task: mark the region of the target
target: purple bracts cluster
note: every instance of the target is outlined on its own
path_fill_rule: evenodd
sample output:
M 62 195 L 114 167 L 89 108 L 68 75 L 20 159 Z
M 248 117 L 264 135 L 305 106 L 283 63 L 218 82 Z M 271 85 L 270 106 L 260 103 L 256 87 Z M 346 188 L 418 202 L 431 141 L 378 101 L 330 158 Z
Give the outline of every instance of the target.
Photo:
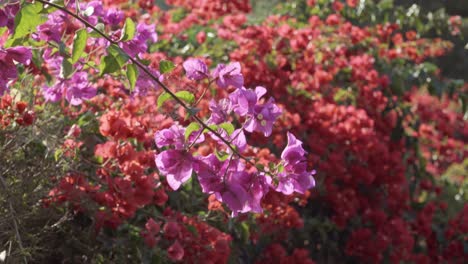
M 190 60 L 186 60 L 183 64 L 183 67 L 185 71 L 188 78 L 194 80 L 201 80 L 208 77 L 208 68 L 206 64 L 202 61 L 198 59 L 188 59 Z
M 282 153 L 281 157 L 282 161 L 281 165 L 284 169 L 278 173 L 278 186 L 274 189 L 287 195 L 291 194 L 294 192 L 303 193 L 307 190 L 315 186 L 315 181 L 313 177 L 315 171 L 308 172 L 305 157 L 306 152 L 302 147 L 302 142 L 296 139 L 294 135 L 288 132 L 287 134 L 288 138 L 288 144 Z
M 288 143 L 281 156 L 281 161 L 267 172 L 260 170 L 251 169 L 247 170 L 244 160 L 239 157 L 238 153 L 243 153 L 247 147 L 247 140 L 244 132 L 260 132 L 266 137 L 271 135 L 274 121 L 280 116 L 281 111 L 272 98 L 264 99 L 267 89 L 259 86 L 254 90 L 243 87 L 243 79 L 238 62 L 227 65 L 218 65 L 212 74 L 210 82 L 215 81 L 220 88 L 226 88 L 230 86 L 237 88 L 226 98 L 222 99 L 218 102 L 212 100 L 209 105 L 211 115 L 207 123 L 216 126 L 217 135 L 211 132 L 201 130 L 192 132 L 190 136 L 185 135 L 185 128 L 177 124 L 169 128 L 158 131 L 155 135 L 155 142 L 158 148 L 165 148 L 155 156 L 156 165 L 162 175 L 166 176 L 167 182 L 172 189 L 176 190 L 194 174 L 197 178 L 204 193 L 214 194 L 217 200 L 226 204 L 231 210 L 233 216 L 247 212 L 262 212 L 261 201 L 268 191 L 273 190 L 287 194 L 295 192 L 303 193 L 315 185 L 313 176 L 315 171 L 307 171 L 306 154 L 301 142 L 288 132 Z M 189 59 L 183 63 L 186 75 L 190 80 L 200 80 L 209 77 L 207 66 L 200 59 Z M 193 155 L 187 147 L 205 142 L 204 133 L 208 134 L 217 144 L 217 150 L 225 154 Z M 227 130 L 234 115 L 238 115 L 237 120 L 243 120 L 242 128 Z M 234 147 L 236 151 L 227 146 L 225 140 Z
M 228 87 L 228 86 L 232 86 L 236 88 L 242 88 L 244 84 L 244 78 L 241 72 L 240 62 L 234 62 L 227 65 L 222 64 L 218 64 L 212 74 L 212 78 L 216 79 L 216 83 L 219 87 L 224 89 Z
M 24 47 L 17 46 L 12 48 L 4 49 L 0 48 L 0 96 L 4 94 L 7 89 L 7 85 L 9 81 L 17 78 L 18 74 L 15 62 L 21 63 L 26 65 L 30 63 L 32 57 L 32 53 L 28 48 Z
M 155 24 L 147 25 L 143 23 L 139 23 L 136 28 L 136 33 L 135 37 L 131 40 L 119 43 L 119 46 L 129 55 L 133 57 L 139 56 L 147 51 L 148 46 L 147 41 L 156 42 L 158 39 L 157 34 L 155 30 Z

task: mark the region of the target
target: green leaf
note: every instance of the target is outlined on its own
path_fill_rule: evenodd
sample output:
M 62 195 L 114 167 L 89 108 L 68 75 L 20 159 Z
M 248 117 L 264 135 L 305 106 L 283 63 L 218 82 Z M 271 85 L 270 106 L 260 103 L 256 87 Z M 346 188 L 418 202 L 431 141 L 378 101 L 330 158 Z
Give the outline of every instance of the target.
M 117 71 L 121 68 L 118 63 L 117 59 L 112 55 L 108 54 L 110 55 L 105 56 L 101 62 L 100 66 L 99 64 L 100 74 L 101 76 L 107 73 L 112 73 Z
M 172 98 L 173 97 L 169 94 L 165 92 L 163 93 L 159 96 L 157 100 L 157 104 L 158 108 L 162 107 L 163 103 Z
M 62 63 L 59 75 L 61 76 L 59 77 L 66 79 L 72 75 L 73 71 L 73 66 L 70 60 L 71 59 L 66 59 L 64 58 L 62 62 Z
M 105 25 L 102 23 L 97 23 L 95 27 L 98 31 L 103 32 L 104 32 L 105 28 Z M 100 38 L 102 37 L 97 31 L 93 30 L 90 34 L 90 36 L 96 38 Z
M 247 244 L 250 238 L 250 231 L 249 226 L 246 222 L 242 222 L 240 226 L 241 228 L 241 235 L 242 241 Z
M 175 92 L 176 97 L 177 97 L 182 100 L 189 104 L 193 103 L 195 100 L 195 96 L 191 93 L 187 91 L 180 91 L 176 93 Z
M 112 73 L 117 71 L 120 70 L 129 59 L 128 55 L 123 52 L 117 45 L 113 44 L 107 48 L 108 54 L 108 55 L 104 57 L 104 58 L 99 66 L 101 76 L 104 74 L 108 73 Z
M 194 131 L 198 131 L 200 128 L 200 126 L 198 122 L 194 122 L 190 123 L 186 128 L 185 133 L 185 139 L 187 140 L 189 137 Z
M 180 91 L 176 93 L 175 92 L 175 96 L 181 100 L 186 102 L 187 103 L 191 104 L 195 99 L 194 95 L 191 93 L 187 91 Z M 163 92 L 158 98 L 157 102 L 157 106 L 160 107 L 168 100 L 173 98 L 169 93 Z
M 54 158 L 56 162 L 60 160 L 59 159 L 62 157 L 63 153 L 63 150 L 61 149 L 57 149 L 54 153 Z
M 87 32 L 85 28 L 78 30 L 75 34 L 73 44 L 72 59 L 71 61 L 73 64 L 77 62 L 80 58 L 85 49 L 87 42 L 88 36 Z
M 107 49 L 108 53 L 116 57 L 116 58 L 121 66 L 122 66 L 129 60 L 129 56 L 118 46 L 114 44 L 111 44 Z
M 128 64 L 127 66 L 127 70 L 126 74 L 130 84 L 130 90 L 132 93 L 135 88 L 136 82 L 139 74 L 137 66 L 133 64 Z
M 217 158 L 221 161 L 226 161 L 229 157 L 229 153 L 228 153 L 224 151 L 219 151 L 215 150 L 215 152 L 214 152 Z
M 225 122 L 220 124 L 219 123 L 219 127 L 220 127 L 225 130 L 228 134 L 229 135 L 230 135 L 234 132 L 235 128 L 234 127 L 231 123 L 227 122 Z
M 210 125 L 208 125 L 209 128 L 215 131 L 218 129 L 218 125 L 214 124 Z M 203 133 L 210 132 L 210 130 L 206 128 L 203 130 Z
M 133 39 L 135 35 L 136 31 L 136 26 L 132 19 L 131 18 L 127 18 L 125 21 L 125 22 L 122 34 L 121 41 L 128 41 Z
M 161 60 L 159 64 L 159 69 L 162 75 L 163 74 L 168 73 L 172 71 L 175 67 L 175 65 L 170 61 L 165 60 Z
M 15 18 L 15 32 L 12 39 L 17 39 L 23 37 L 36 31 L 36 27 L 46 22 L 48 20 L 40 14 L 40 13 L 43 8 L 41 3 L 37 2 L 33 4 L 25 3 L 18 13 Z

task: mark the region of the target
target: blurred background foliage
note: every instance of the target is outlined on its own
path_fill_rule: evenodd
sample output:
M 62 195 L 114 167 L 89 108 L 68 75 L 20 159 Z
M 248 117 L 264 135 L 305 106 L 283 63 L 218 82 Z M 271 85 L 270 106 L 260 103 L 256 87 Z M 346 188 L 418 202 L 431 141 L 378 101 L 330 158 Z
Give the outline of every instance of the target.
M 356 24 L 365 25 L 395 21 L 393 18 L 398 17 L 399 12 L 403 15 L 407 15 L 407 29 L 412 29 L 417 31 L 421 36 L 430 38 L 437 37 L 450 41 L 454 44 L 453 51 L 435 60 L 441 69 L 443 75 L 449 78 L 468 80 L 468 38 L 468 4 L 467 0 L 371 0 L 359 0 L 359 9 L 355 9 L 357 14 L 348 13 L 346 17 Z M 276 12 L 274 7 L 281 3 L 281 7 L 276 7 L 280 12 L 288 10 L 293 11 L 296 15 L 305 10 L 306 1 L 254 0 L 252 0 L 252 13 L 249 17 L 251 21 L 258 21 Z M 449 16 L 461 16 L 463 23 L 461 29 L 461 37 L 451 35 L 449 31 L 440 31 L 436 23 L 448 20 Z M 326 17 L 329 13 L 319 7 L 321 3 L 327 3 L 332 1 L 326 0 L 317 0 L 317 15 L 321 17 Z M 411 15 L 420 19 L 409 19 Z M 309 17 L 305 13 L 302 17 Z

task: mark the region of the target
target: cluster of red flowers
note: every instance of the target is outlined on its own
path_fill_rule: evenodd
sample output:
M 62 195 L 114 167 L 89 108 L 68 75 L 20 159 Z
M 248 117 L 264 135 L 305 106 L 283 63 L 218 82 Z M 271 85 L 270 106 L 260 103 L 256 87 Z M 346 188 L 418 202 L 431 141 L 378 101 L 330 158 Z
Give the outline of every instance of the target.
M 36 117 L 36 113 L 32 110 L 28 110 L 28 103 L 22 101 L 18 101 L 14 104 L 12 97 L 8 94 L 4 94 L 0 99 L 0 127 L 5 128 L 14 122 L 21 126 L 28 126 L 32 124 Z

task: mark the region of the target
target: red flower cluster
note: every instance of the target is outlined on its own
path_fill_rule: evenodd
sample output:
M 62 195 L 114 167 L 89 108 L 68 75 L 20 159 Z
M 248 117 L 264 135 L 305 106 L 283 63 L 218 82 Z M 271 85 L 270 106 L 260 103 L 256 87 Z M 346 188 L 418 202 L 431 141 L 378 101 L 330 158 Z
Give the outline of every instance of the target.
M 177 261 L 183 260 L 187 263 L 226 263 L 230 253 L 230 241 L 232 240 L 230 236 L 205 223 L 194 217 L 188 217 L 175 212 L 168 207 L 164 212 L 164 217 L 166 222 L 161 229 L 161 223 L 157 223 L 153 219 L 149 219 L 145 226 L 145 229 L 142 234 L 148 247 L 154 247 L 158 241 L 164 239 L 164 245 L 159 246 L 164 247 L 170 260 Z
M 23 101 L 19 101 L 13 104 L 13 98 L 8 94 L 4 94 L 0 99 L 0 125 L 2 129 L 7 127 L 14 122 L 21 126 L 28 126 L 32 125 L 36 117 L 35 112 L 27 109 L 29 105 Z

